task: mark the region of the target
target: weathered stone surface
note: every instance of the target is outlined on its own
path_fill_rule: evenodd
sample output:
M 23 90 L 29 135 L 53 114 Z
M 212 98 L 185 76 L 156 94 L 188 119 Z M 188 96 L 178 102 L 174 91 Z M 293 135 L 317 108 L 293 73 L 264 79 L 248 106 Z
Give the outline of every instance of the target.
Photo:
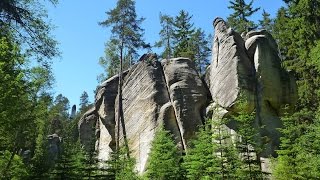
M 261 137 L 267 136 L 270 140 L 263 155 L 267 156 L 271 154 L 275 156 L 275 150 L 279 147 L 280 141 L 280 133 L 277 129 L 281 127 L 282 123 L 279 117 L 282 108 L 287 105 L 294 105 L 296 101 L 296 88 L 295 83 L 287 72 L 281 67 L 277 44 L 270 34 L 264 30 L 260 31 L 250 32 L 247 35 L 248 38 L 245 44 L 249 57 L 254 61 L 255 74 L 256 84 L 255 82 L 256 90 L 256 98 L 255 96 L 256 103 L 255 107 L 257 115 L 256 120 L 257 127 L 262 127 L 260 131 Z
M 109 158 L 109 154 L 115 149 L 115 121 L 114 110 L 115 100 L 118 93 L 118 83 L 119 79 L 118 74 L 105 81 L 97 88 L 96 98 L 95 104 L 95 108 L 99 117 L 98 121 L 99 127 L 98 144 L 96 148 L 98 152 L 98 159 L 105 161 Z
M 205 109 L 207 104 L 207 91 L 204 86 L 195 68 L 194 63 L 190 60 L 186 58 L 173 58 L 175 59 L 163 60 L 161 63 L 163 67 L 165 77 L 167 84 L 171 102 L 175 111 L 175 115 L 177 120 L 183 143 L 185 149 L 187 149 L 187 141 L 194 136 L 198 126 L 202 124 L 203 117 L 205 113 Z
M 150 145 L 154 137 L 155 130 L 159 125 L 164 123 L 164 121 L 168 122 L 169 130 L 177 131 L 175 120 L 169 118 L 176 118 L 172 115 L 172 111 L 169 103 L 169 97 L 160 62 L 155 61 L 153 62 L 141 62 L 131 69 L 124 81 L 123 88 L 123 107 L 124 119 L 128 144 L 131 154 L 136 160 L 136 167 L 139 172 L 144 172 L 150 149 Z M 124 141 L 122 126 L 120 124 L 120 141 Z M 117 98 L 115 109 L 117 118 L 118 108 L 118 100 Z M 177 132 L 172 132 L 175 134 L 180 134 Z M 182 139 L 178 137 L 177 140 Z
M 84 114 L 78 123 L 79 135 L 80 141 L 81 143 L 84 147 L 86 151 L 90 151 L 95 145 L 96 139 L 95 137 L 96 123 L 98 119 L 98 115 L 97 115 L 95 107 L 93 107 Z
M 206 75 L 210 78 L 206 78 L 212 97 L 212 99 L 222 107 L 228 109 L 237 109 L 237 104 L 240 103 L 245 104 L 247 110 L 252 111 L 254 107 L 254 97 L 253 74 L 252 62 L 250 60 L 247 55 L 246 50 L 244 45 L 245 43 L 241 36 L 227 25 L 221 18 L 216 18 L 214 22 L 215 33 L 213 45 L 213 52 L 212 61 L 210 67 L 210 72 Z

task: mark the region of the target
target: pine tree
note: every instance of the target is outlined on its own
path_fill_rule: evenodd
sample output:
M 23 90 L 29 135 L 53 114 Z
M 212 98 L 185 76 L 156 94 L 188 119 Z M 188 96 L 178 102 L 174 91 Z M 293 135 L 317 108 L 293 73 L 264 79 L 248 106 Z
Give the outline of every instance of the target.
M 182 173 L 180 165 L 181 156 L 172 138 L 172 135 L 162 127 L 157 130 L 155 137 L 152 143 L 151 144 L 151 149 L 149 155 L 148 163 L 146 173 L 148 178 L 153 179 L 178 179 L 182 178 Z
M 168 59 L 172 57 L 173 53 L 173 45 L 174 27 L 174 20 L 171 16 L 163 14 L 160 13 L 160 23 L 162 28 L 159 33 L 160 36 L 160 40 L 158 42 L 157 41 L 155 46 L 158 47 L 164 47 L 164 50 L 161 56 Z
M 273 21 L 270 17 L 270 15 L 271 14 L 267 13 L 264 9 L 262 15 L 262 20 L 259 20 L 259 27 L 266 30 L 271 33 L 272 33 L 273 29 Z
M 143 34 L 143 30 L 140 25 L 144 19 L 142 18 L 138 18 L 135 9 L 135 1 L 131 0 L 119 0 L 115 8 L 107 12 L 107 20 L 99 24 L 103 26 L 111 27 L 112 38 L 110 39 L 118 46 L 117 51 L 119 52 L 118 57 L 120 63 L 119 68 L 119 72 L 118 99 L 118 115 L 116 123 L 118 125 L 116 138 L 117 137 L 116 143 L 117 151 L 119 148 L 119 138 L 120 124 L 125 135 L 125 128 L 123 116 L 122 101 L 122 89 L 123 79 L 122 75 L 123 71 L 123 64 L 125 59 L 132 56 L 136 54 L 138 48 L 145 47 L 148 45 L 142 40 Z
M 227 21 L 230 26 L 231 27 L 238 32 L 242 33 L 243 32 L 247 32 L 251 30 L 252 29 L 256 29 L 257 27 L 254 22 L 248 19 L 251 16 L 259 10 L 261 8 L 253 8 L 253 0 L 248 4 L 244 1 L 246 0 L 233 0 L 228 2 L 231 4 L 228 8 L 233 10 L 233 13 L 227 18 L 228 20 Z
M 191 38 L 195 30 L 194 31 L 193 23 L 190 22 L 192 17 L 192 15 L 191 17 L 187 11 L 181 10 L 179 13 L 179 15 L 175 17 L 174 24 L 174 42 L 175 44 L 173 52 L 174 53 L 174 57 L 186 57 L 191 59 L 192 61 L 194 58 L 194 52 L 192 51 Z

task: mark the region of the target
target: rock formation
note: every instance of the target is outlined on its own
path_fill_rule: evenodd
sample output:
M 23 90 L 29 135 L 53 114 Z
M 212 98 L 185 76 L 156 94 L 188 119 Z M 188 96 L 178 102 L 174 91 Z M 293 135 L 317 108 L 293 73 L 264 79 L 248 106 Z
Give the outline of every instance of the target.
M 269 33 L 265 31 L 255 31 L 247 33 L 245 39 L 229 27 L 220 17 L 214 20 L 215 33 L 212 60 L 203 81 L 199 76 L 192 60 L 181 58 L 165 59 L 160 62 L 156 60 L 154 55 L 144 55 L 141 61 L 124 73 L 122 97 L 123 104 L 124 126 L 120 124 L 119 139 L 123 144 L 125 136 L 131 153 L 136 160 L 136 168 L 140 173 L 145 170 L 151 143 L 156 129 L 162 126 L 173 134 L 176 143 L 179 148 L 187 152 L 189 142 L 206 117 L 223 117 L 233 115 L 243 111 L 249 112 L 256 111 L 255 122 L 251 122 L 259 131 L 261 137 L 268 137 L 267 148 L 260 156 L 265 157 L 275 155 L 275 151 L 278 147 L 280 134 L 276 129 L 282 126 L 278 115 L 283 113 L 283 106 L 293 107 L 297 98 L 295 81 L 292 76 L 281 67 L 277 44 Z M 80 138 L 83 145 L 88 149 L 94 145 L 100 160 L 108 160 L 110 152 L 115 151 L 115 142 L 118 126 L 115 119 L 118 113 L 118 76 L 114 76 L 104 82 L 98 87 L 96 95 L 95 106 L 82 117 L 79 123 Z M 237 132 L 236 125 L 227 126 L 233 132 Z M 125 126 L 125 132 L 121 128 Z M 209 104 L 212 99 L 213 103 Z

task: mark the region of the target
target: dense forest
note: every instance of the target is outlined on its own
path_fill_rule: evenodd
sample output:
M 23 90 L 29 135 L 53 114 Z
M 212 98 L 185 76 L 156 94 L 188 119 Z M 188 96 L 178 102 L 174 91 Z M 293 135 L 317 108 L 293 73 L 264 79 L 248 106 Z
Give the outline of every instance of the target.
M 320 173 L 320 74 L 320 0 L 284 0 L 285 6 L 280 8 L 274 19 L 261 7 L 253 7 L 253 1 L 237 0 L 230 0 L 228 8 L 233 12 L 227 18 L 228 24 L 239 33 L 257 29 L 267 29 L 277 41 L 283 68 L 294 73 L 298 87 L 298 101 L 293 112 L 282 115 L 283 128 L 279 129 L 282 135 L 280 147 L 277 151 L 277 157 L 272 158 L 272 175 L 261 170 L 260 162 L 239 155 L 257 153 L 263 149 L 255 141 L 255 130 L 250 125 L 255 113 L 249 114 L 244 113 L 232 118 L 241 123 L 238 134 L 241 140 L 231 143 L 225 143 L 231 136 L 224 132 L 223 126 L 230 119 L 208 119 L 200 128 L 187 153 L 180 153 L 168 131 L 159 129 L 152 144 L 147 171 L 142 176 L 134 169 L 135 159 L 130 158 L 130 151 L 126 146 L 122 147 L 118 142 L 115 151 L 107 162 L 99 162 L 94 149 L 83 149 L 79 140 L 78 122 L 83 114 L 93 106 L 86 91 L 81 96 L 78 111 L 70 107 L 68 98 L 61 94 L 54 97 L 52 91 L 54 80 L 52 73 L 52 58 L 60 55 L 57 42 L 51 35 L 52 25 L 48 23 L 45 5 L 39 0 L 1 0 L 0 5 L 0 168 L 0 179 L 202 179 L 263 179 L 271 177 L 275 179 L 320 179 Z M 194 24 L 192 15 L 182 9 L 177 16 L 160 13 L 159 20 L 161 28 L 157 42 L 146 43 L 143 38 L 144 30 L 142 24 L 144 18 L 139 17 L 135 9 L 135 0 L 118 0 L 116 6 L 106 13 L 106 19 L 98 24 L 110 28 L 112 35 L 106 43 L 104 56 L 99 59 L 99 63 L 106 71 L 98 77 L 100 82 L 117 74 L 122 78 L 122 72 L 136 63 L 142 49 L 149 52 L 156 48 L 161 50 L 160 58 L 169 58 L 183 56 L 193 60 L 200 75 L 205 73 L 206 66 L 210 63 L 212 36 Z M 262 19 L 255 21 L 251 20 L 252 15 L 262 12 Z M 121 78 L 119 78 L 119 98 L 121 95 Z M 58 0 L 50 0 L 46 3 L 58 4 Z M 116 121 L 120 122 L 123 115 L 119 113 Z M 119 107 L 123 107 L 120 100 Z

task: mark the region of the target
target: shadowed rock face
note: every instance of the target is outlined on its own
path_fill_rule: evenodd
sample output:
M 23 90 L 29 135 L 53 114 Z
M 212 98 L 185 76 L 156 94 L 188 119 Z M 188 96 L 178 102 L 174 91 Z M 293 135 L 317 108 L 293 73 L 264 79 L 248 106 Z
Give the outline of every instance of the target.
M 118 112 L 118 76 L 114 76 L 98 86 L 95 103 L 95 107 L 84 114 L 79 123 L 80 138 L 87 150 L 92 140 L 96 141 L 95 145 L 99 160 L 108 160 L 110 152 L 115 151 L 115 142 L 118 126 L 120 127 L 119 136 L 122 145 L 126 136 L 131 155 L 136 159 L 136 168 L 140 173 L 145 171 L 151 143 L 154 138 L 155 130 L 163 125 L 165 129 L 171 132 L 178 147 L 182 150 L 188 150 L 188 142 L 192 138 L 205 117 L 207 108 L 207 117 L 223 117 L 236 114 L 243 109 L 247 112 L 255 111 L 257 115 L 252 125 L 259 129 L 260 137 L 268 137 L 267 148 L 260 156 L 267 157 L 274 154 L 278 147 L 280 134 L 277 130 L 282 125 L 278 115 L 283 113 L 282 109 L 285 105 L 294 106 L 297 98 L 295 79 L 281 67 L 277 45 L 271 35 L 265 31 L 255 31 L 244 34 L 245 40 L 236 32 L 230 28 L 221 18 L 217 18 L 214 22 L 215 31 L 212 61 L 206 73 L 204 83 L 200 78 L 192 61 L 185 58 L 166 59 L 159 62 L 155 60 L 155 56 L 143 56 L 140 62 L 124 73 L 123 89 L 122 94 L 125 133 L 122 129 L 122 125 L 118 125 L 116 119 Z M 230 132 L 236 133 L 236 122 L 228 124 Z M 212 97 L 213 103 L 209 104 L 210 96 Z
M 263 128 L 259 131 L 262 137 L 267 136 L 271 141 L 267 144 L 267 148 L 262 156 L 275 155 L 275 150 L 279 147 L 280 132 L 276 129 L 281 127 L 281 121 L 278 115 L 282 114 L 284 106 L 289 105 L 290 108 L 293 108 L 295 103 L 297 100 L 296 85 L 293 76 L 284 70 L 280 65 L 281 60 L 278 54 L 278 48 L 276 42 L 268 32 L 264 30 L 260 31 L 250 32 L 247 34 L 247 38 L 245 45 L 249 57 L 254 63 L 256 83 L 255 82 L 256 90 L 256 103 L 255 107 L 257 115 L 256 120 L 257 126 Z

